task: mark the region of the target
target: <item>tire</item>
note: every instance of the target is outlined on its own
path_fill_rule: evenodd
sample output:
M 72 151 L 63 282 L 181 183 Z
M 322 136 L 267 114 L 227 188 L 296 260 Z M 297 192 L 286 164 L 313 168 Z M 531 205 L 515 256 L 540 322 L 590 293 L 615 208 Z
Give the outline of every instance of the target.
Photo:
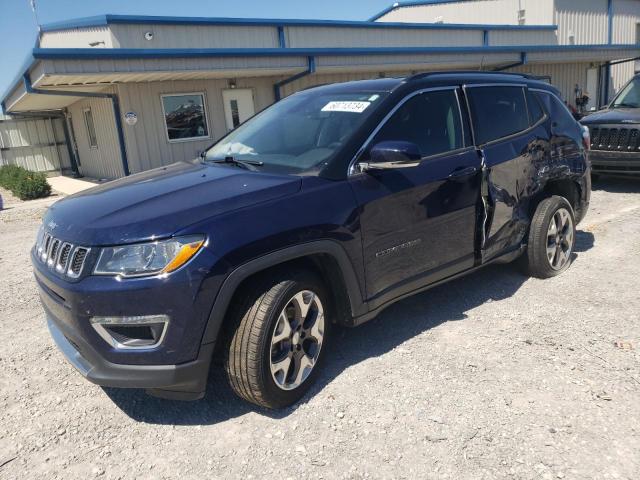
M 541 201 L 534 214 L 530 227 L 527 250 L 522 257 L 522 265 L 526 274 L 535 277 L 545 279 L 559 275 L 570 267 L 576 238 L 576 225 L 574 213 L 570 204 L 565 198 L 558 196 L 552 196 Z
M 321 279 L 310 271 L 289 269 L 270 275 L 263 275 L 247 284 L 237 296 L 231 311 L 234 322 L 229 330 L 225 344 L 225 368 L 231 387 L 236 394 L 247 401 L 266 408 L 279 409 L 295 403 L 305 394 L 317 376 L 331 332 L 331 311 L 330 298 Z M 308 313 L 303 317 L 305 308 Z

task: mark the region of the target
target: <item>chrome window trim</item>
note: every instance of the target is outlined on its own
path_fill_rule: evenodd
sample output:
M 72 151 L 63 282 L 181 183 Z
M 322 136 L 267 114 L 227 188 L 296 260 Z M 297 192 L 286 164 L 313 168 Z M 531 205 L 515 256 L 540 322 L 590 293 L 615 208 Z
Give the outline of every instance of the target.
M 470 125 L 472 130 L 472 134 L 474 145 L 478 148 L 489 146 L 528 133 L 538 126 L 546 117 L 541 120 L 537 123 L 529 126 L 525 129 L 508 135 L 503 137 L 500 137 L 484 143 L 479 143 L 477 142 L 471 106 L 469 101 L 469 97 L 466 93 L 466 90 L 470 88 L 485 87 L 512 87 L 521 88 L 525 103 L 527 120 L 528 125 L 529 123 L 529 113 L 526 95 L 526 91 L 529 87 L 525 84 L 506 84 L 496 83 L 494 84 L 481 84 L 463 85 L 463 90 L 465 93 L 467 108 L 468 108 Z
M 395 106 L 380 122 L 358 150 L 350 162 L 348 169 L 348 177 L 351 177 L 364 174 L 364 172 L 359 171 L 355 168 L 358 163 L 358 159 L 366 150 L 374 138 L 396 112 L 408 101 L 414 97 L 426 93 L 440 91 L 446 91 L 453 90 L 455 94 L 458 107 L 458 111 L 460 119 L 462 139 L 463 147 L 459 149 L 443 152 L 425 157 L 420 160 L 421 162 L 427 159 L 449 153 L 453 153 L 467 148 L 464 125 L 464 120 L 460 103 L 461 100 L 459 95 L 460 85 L 453 86 L 434 87 L 417 90 L 408 94 L 399 102 Z

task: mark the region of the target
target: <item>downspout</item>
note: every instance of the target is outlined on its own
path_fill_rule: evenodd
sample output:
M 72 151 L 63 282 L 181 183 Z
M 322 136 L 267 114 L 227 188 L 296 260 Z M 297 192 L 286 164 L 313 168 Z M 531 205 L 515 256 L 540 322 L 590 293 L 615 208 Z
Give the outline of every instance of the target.
M 282 87 L 299 79 L 312 74 L 316 72 L 316 66 L 315 57 L 309 56 L 308 59 L 308 66 L 306 71 L 297 74 L 293 76 L 281 81 L 274 84 L 274 94 L 276 103 L 282 99 L 281 93 L 281 87 Z
M 53 90 L 46 90 L 35 88 L 32 86 L 29 74 L 25 72 L 23 79 L 25 90 L 28 94 L 46 95 L 53 96 L 66 96 L 88 98 L 97 98 L 110 99 L 112 103 L 121 156 L 122 165 L 124 176 L 130 175 L 128 160 L 125 143 L 124 133 L 118 96 L 116 94 L 93 92 L 80 92 Z
M 511 64 L 501 67 L 496 68 L 492 71 L 498 72 L 513 68 L 524 65 L 527 63 L 527 53 L 525 52 L 521 52 L 521 57 L 520 61 L 515 63 Z
M 613 42 L 613 22 L 614 18 L 613 11 L 613 0 L 608 0 L 607 4 L 608 26 L 608 43 L 610 46 Z M 604 93 L 604 104 L 609 104 L 609 95 L 611 72 L 611 62 L 607 62 L 605 65 Z

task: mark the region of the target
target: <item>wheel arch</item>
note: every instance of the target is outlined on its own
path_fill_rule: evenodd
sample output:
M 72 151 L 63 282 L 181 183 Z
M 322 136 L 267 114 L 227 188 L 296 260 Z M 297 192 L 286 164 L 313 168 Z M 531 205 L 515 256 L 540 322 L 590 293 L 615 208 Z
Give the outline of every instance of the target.
M 224 281 L 216 298 L 208 319 L 202 341 L 202 345 L 215 342 L 225 321 L 225 317 L 234 296 L 238 290 L 248 280 L 271 269 L 292 266 L 301 266 L 315 270 L 324 280 L 338 310 L 338 323 L 348 324 L 353 317 L 366 313 L 367 308 L 363 298 L 363 293 L 354 268 L 344 248 L 336 242 L 329 240 L 323 240 L 297 245 L 273 252 L 244 263 L 231 272 Z
M 570 178 L 564 178 L 560 179 L 552 179 L 547 182 L 544 187 L 534 198 L 530 205 L 529 217 L 532 218 L 539 204 L 545 199 L 551 196 L 556 195 L 566 198 L 574 211 L 574 215 L 578 216 L 581 210 L 580 207 L 581 198 L 582 198 L 581 186 L 578 182 Z M 580 219 L 576 218 L 576 223 L 578 223 Z

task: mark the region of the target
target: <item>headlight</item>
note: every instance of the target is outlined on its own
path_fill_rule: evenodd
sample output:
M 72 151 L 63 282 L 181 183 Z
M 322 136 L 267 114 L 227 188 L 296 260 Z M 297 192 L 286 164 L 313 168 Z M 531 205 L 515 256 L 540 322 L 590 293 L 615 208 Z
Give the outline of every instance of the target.
M 143 276 L 173 272 L 188 262 L 200 249 L 204 243 L 204 238 L 200 236 L 188 236 L 147 243 L 103 248 L 94 271 L 98 275 L 119 275 L 123 277 L 130 277 Z

